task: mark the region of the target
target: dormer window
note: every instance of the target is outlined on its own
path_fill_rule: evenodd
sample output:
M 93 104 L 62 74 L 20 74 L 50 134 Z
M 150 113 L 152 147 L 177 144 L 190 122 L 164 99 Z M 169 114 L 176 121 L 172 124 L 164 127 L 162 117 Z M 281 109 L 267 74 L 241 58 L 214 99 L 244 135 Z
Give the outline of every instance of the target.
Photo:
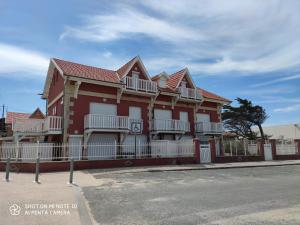
M 166 80 L 164 79 L 160 79 L 159 82 L 159 87 L 164 88 L 166 87 Z
M 139 79 L 139 72 L 137 72 L 133 71 L 132 74 L 132 78 L 135 79 Z
M 181 83 L 181 87 L 186 88 L 187 86 L 187 82 L 186 81 L 182 81 Z

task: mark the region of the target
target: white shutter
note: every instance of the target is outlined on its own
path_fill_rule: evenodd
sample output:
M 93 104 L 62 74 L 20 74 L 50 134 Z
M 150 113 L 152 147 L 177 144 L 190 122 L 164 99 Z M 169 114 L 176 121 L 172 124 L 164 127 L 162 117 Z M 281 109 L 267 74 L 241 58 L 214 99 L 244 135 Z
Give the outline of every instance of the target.
M 170 110 L 164 110 L 158 109 L 154 109 L 154 118 L 157 119 L 163 119 L 167 120 L 168 119 L 172 119 L 172 111 Z
M 183 121 L 188 122 L 188 112 L 180 112 L 180 120 Z
M 133 119 L 140 119 L 142 118 L 141 113 L 141 108 L 139 107 L 129 107 L 129 117 Z
M 117 115 L 117 106 L 113 104 L 97 103 L 90 103 L 90 114 L 108 115 Z
M 196 116 L 197 123 L 198 122 L 210 122 L 210 115 L 208 114 L 197 113 Z

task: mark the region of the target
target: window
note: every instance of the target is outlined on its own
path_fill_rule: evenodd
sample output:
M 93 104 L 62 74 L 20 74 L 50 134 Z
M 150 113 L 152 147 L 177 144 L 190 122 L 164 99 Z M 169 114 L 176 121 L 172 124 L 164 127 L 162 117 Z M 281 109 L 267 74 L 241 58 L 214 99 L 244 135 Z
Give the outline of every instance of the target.
M 181 83 L 181 87 L 182 87 L 186 88 L 187 86 L 187 82 L 186 81 L 182 81 Z
M 165 88 L 166 86 L 166 80 L 162 79 L 160 79 L 159 82 L 159 87 Z
M 139 79 L 139 72 L 137 72 L 133 71 L 132 74 L 132 78 L 135 79 Z

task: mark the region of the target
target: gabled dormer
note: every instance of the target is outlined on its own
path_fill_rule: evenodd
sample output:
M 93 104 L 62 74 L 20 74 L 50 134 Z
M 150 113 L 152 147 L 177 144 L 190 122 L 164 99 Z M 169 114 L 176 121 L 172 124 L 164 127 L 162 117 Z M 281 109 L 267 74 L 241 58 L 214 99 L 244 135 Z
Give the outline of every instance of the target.
M 130 91 L 131 89 L 131 93 L 134 90 L 139 92 L 156 93 L 157 91 L 157 87 L 156 83 L 152 81 L 142 61 L 139 56 L 137 56 L 131 60 L 116 71 L 119 77 L 121 82 L 123 82 L 125 89 Z
M 189 70 L 186 68 L 183 69 L 169 76 L 168 85 L 170 88 L 179 92 L 181 98 L 188 99 L 201 100 L 201 95 L 197 90 L 196 86 L 191 76 L 190 75 Z
M 163 72 L 159 74 L 153 77 L 152 76 L 152 81 L 156 82 L 159 88 L 167 88 L 168 86 L 168 81 L 169 77 L 167 73 L 165 72 Z

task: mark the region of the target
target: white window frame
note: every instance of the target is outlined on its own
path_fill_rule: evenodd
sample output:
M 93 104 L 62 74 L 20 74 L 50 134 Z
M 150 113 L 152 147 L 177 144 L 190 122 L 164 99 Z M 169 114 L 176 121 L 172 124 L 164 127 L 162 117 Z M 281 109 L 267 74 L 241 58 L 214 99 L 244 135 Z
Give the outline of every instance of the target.
M 54 116 L 56 116 L 57 110 L 55 105 L 52 110 L 53 117 Z

